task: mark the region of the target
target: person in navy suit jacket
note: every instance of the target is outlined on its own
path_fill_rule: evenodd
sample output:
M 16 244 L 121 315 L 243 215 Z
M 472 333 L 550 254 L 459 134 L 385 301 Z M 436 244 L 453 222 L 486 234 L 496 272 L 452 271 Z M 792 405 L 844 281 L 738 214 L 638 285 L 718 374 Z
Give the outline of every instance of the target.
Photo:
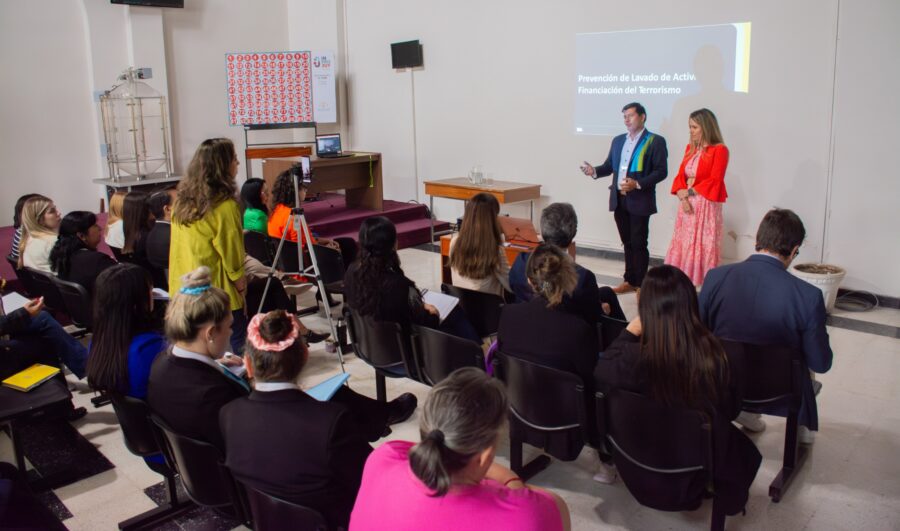
M 754 344 L 779 344 L 802 350 L 808 368 L 817 373 L 827 372 L 831 367 L 833 356 L 825 325 L 826 314 L 822 293 L 818 288 L 791 274 L 786 270 L 797 254 L 805 236 L 804 224 L 793 211 L 775 208 L 766 214 L 759 227 L 756 238 L 756 253 L 743 262 L 719 267 L 708 272 L 699 297 L 701 318 L 718 338 Z M 818 418 L 812 379 L 806 376 L 803 383 L 803 400 L 800 413 L 800 441 L 808 444 L 812 442 L 812 431 L 818 430 Z M 743 413 L 737 420 L 753 431 L 761 431 L 766 425 L 760 420 Z M 771 411 L 772 414 L 785 415 L 783 411 Z
M 649 265 L 648 237 L 650 216 L 657 212 L 655 186 L 666 178 L 668 173 L 666 141 L 663 137 L 645 130 L 646 110 L 640 103 L 629 103 L 622 110 L 627 133 L 618 136 L 613 139 L 607 159 L 602 165 L 595 167 L 586 162 L 581 168 L 584 174 L 596 179 L 613 174 L 613 181 L 610 188 L 609 210 L 613 212 L 620 237 L 624 247 L 626 266 L 623 283 L 613 289 L 617 293 L 626 293 L 639 288 Z

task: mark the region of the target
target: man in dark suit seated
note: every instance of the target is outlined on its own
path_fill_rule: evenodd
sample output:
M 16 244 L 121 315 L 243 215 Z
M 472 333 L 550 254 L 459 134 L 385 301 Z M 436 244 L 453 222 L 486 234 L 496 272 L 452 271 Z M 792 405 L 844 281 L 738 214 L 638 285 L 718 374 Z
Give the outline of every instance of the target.
M 248 329 L 248 341 L 245 352 L 245 367 L 255 383 L 254 391 L 247 397 L 232 401 L 221 410 L 220 422 L 227 449 L 226 463 L 238 480 L 253 489 L 321 511 L 332 527 L 347 526 L 360 483 L 365 462 L 372 449 L 366 441 L 379 438 L 385 429 L 391 407 L 355 393 L 342 385 L 330 401 L 320 402 L 300 389 L 296 382 L 308 357 L 308 349 L 296 332 L 295 318 L 282 310 L 254 316 Z M 403 412 L 407 418 L 414 407 Z
M 756 238 L 756 253 L 743 262 L 719 267 L 708 272 L 699 297 L 701 317 L 716 336 L 724 339 L 760 345 L 773 344 L 785 345 L 803 351 L 808 369 L 818 373 L 827 372 L 831 367 L 833 356 L 825 325 L 826 314 L 822 292 L 816 287 L 789 273 L 787 269 L 798 253 L 805 236 L 804 224 L 793 211 L 774 208 L 766 214 L 759 227 Z M 802 443 L 812 444 L 813 432 L 818 430 L 818 417 L 812 379 L 808 372 L 804 372 L 803 397 L 799 418 L 800 424 L 799 438 Z M 742 412 L 737 421 L 752 431 L 762 431 L 766 425 L 758 416 Z M 784 416 L 787 412 L 774 410 L 767 413 Z
M 601 314 L 625 321 L 625 317 L 617 297 L 610 287 L 598 287 L 595 273 L 575 263 L 577 278 L 577 284 L 571 296 L 565 295 L 563 305 L 570 307 L 590 324 L 595 325 L 600 319 Z M 541 235 L 544 242 L 566 250 L 576 236 L 578 220 L 574 209 L 570 203 L 553 203 L 544 209 L 541 216 Z M 534 296 L 534 291 L 528 283 L 526 275 L 526 266 L 530 253 L 521 253 L 514 262 L 510 270 L 509 277 L 510 286 L 516 296 L 518 302 L 529 302 Z
M 168 271 L 169 258 L 172 210 L 176 195 L 176 189 L 169 189 L 155 192 L 148 199 L 149 208 L 156 221 L 147 236 L 146 243 L 146 252 L 147 260 L 152 267 L 163 272 Z M 164 286 L 156 286 L 167 290 L 167 277 Z M 156 284 L 156 275 L 154 275 L 154 284 Z M 168 275 L 164 274 L 161 278 Z

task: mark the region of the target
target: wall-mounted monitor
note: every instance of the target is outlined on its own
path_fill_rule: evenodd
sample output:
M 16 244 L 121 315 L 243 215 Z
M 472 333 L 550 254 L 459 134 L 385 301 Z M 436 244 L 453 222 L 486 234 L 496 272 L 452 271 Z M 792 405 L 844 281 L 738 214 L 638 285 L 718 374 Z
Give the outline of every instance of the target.
M 395 69 L 423 66 L 423 58 L 422 47 L 417 39 L 412 41 L 400 42 L 391 44 L 392 66 Z

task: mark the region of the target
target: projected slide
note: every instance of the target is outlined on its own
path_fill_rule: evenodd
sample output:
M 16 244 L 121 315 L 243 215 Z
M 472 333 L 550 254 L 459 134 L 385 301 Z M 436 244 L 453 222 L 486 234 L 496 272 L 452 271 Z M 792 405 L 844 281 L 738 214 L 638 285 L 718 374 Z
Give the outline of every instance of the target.
M 750 22 L 729 24 L 659 29 L 576 34 L 575 134 L 615 135 L 623 132 L 621 109 L 627 102 L 638 101 L 648 110 L 648 128 L 653 129 L 669 116 L 677 100 L 710 89 L 749 93 L 750 51 Z

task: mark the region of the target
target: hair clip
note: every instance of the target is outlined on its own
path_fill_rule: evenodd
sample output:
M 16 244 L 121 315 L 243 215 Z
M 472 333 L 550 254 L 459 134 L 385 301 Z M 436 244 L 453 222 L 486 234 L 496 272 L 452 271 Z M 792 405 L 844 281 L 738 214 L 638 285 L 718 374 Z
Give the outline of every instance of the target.
M 208 284 L 194 287 L 182 287 L 179 289 L 179 293 L 189 295 L 198 295 L 209 289 L 211 286 Z

